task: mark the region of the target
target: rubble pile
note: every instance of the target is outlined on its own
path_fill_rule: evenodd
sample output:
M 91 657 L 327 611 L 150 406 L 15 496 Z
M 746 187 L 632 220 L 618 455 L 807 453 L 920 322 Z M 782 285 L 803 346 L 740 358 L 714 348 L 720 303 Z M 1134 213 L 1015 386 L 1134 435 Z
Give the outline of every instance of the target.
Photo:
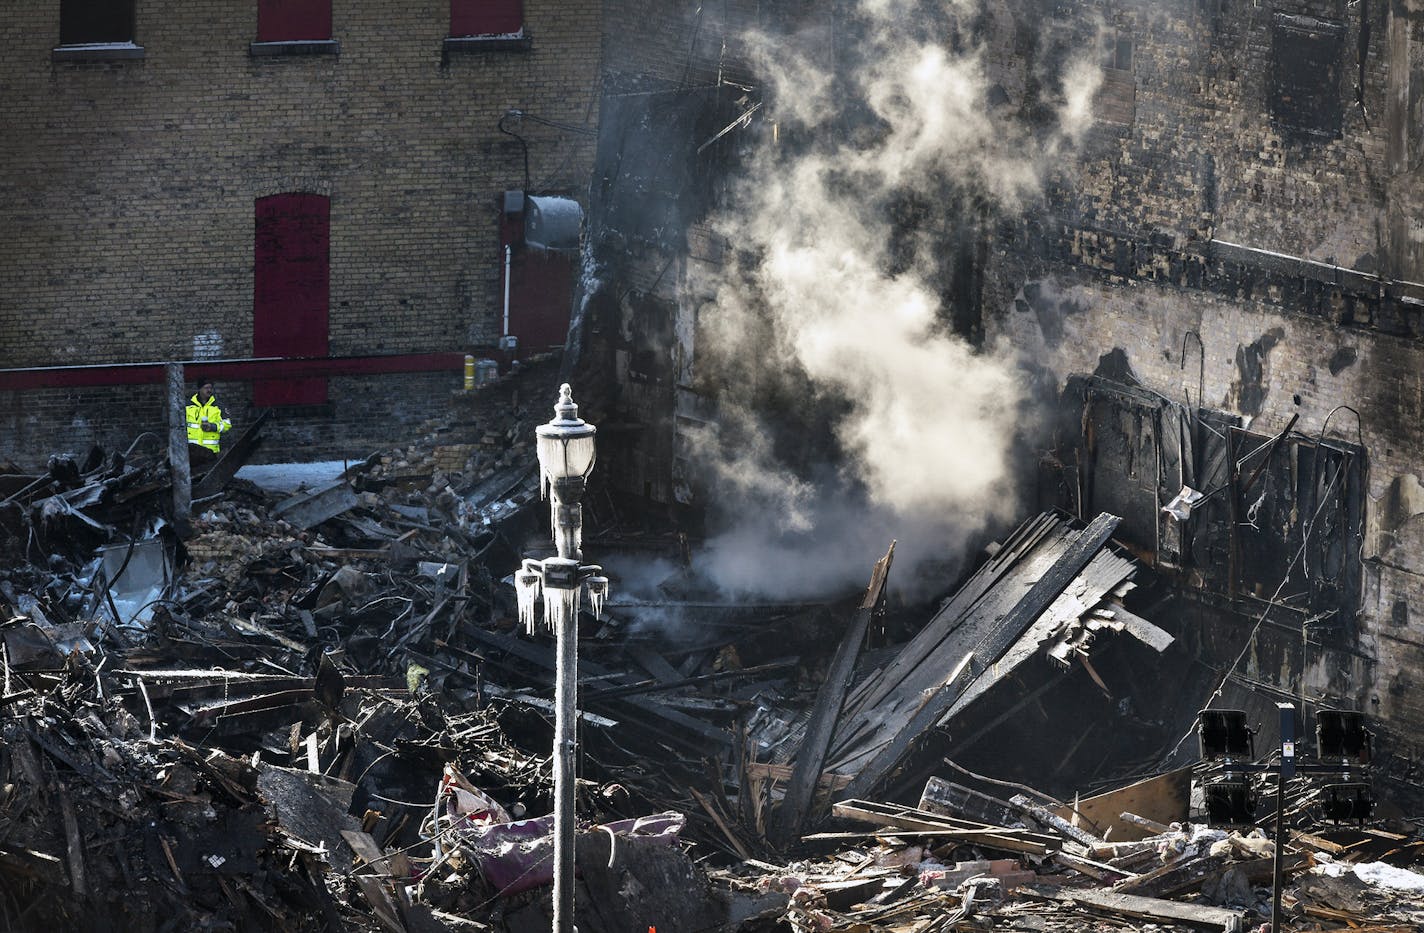
M 551 398 L 550 367 L 537 365 L 461 399 L 414 444 L 355 463 L 336 481 L 280 495 L 236 478 L 231 461 L 194 478 L 192 509 L 181 534 L 162 445 L 141 437 L 127 451 L 55 456 L 42 476 L 0 465 L 0 930 L 548 930 L 552 849 L 552 641 L 524 634 L 508 575 L 544 534 L 532 440 L 541 413 L 518 402 Z M 1190 929 L 1246 929 L 1269 915 L 1274 844 L 1260 829 L 1229 832 L 1191 823 L 1189 766 L 1068 803 L 932 759 L 939 728 L 997 704 L 1010 674 L 1091 666 L 1088 653 L 1119 639 L 1160 654 L 1173 638 L 1124 605 L 1137 567 L 1109 545 L 1114 516 L 1083 524 L 1047 512 L 1028 521 L 937 607 L 887 607 L 893 546 L 874 568 L 865 594 L 829 602 L 770 605 L 726 602 L 697 577 L 685 537 L 590 496 L 590 550 L 655 556 L 662 571 L 653 585 L 618 580 L 606 617 L 580 619 L 579 929 L 586 931 L 868 931 Z M 1328 831 L 1304 804 L 1293 809 L 1284 903 L 1294 929 L 1419 929 L 1424 905 L 1414 865 L 1424 841 L 1409 822 Z M 926 767 L 933 773 L 913 807 L 888 792 L 893 779 Z

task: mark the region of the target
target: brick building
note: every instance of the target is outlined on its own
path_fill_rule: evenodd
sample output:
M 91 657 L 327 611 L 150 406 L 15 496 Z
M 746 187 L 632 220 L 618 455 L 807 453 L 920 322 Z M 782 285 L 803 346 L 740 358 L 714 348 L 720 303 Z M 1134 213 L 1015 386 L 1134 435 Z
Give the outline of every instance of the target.
M 322 367 L 209 366 L 221 399 L 241 424 L 258 407 L 274 407 L 265 455 L 356 455 L 391 443 L 380 426 L 422 415 L 431 397 L 458 387 L 463 353 L 487 354 L 505 332 L 505 246 L 509 246 L 514 334 L 534 315 L 567 313 L 571 260 L 561 259 L 562 295 L 546 293 L 547 261 L 519 246 L 520 215 L 505 213 L 505 191 L 582 195 L 588 180 L 602 41 L 600 2 L 434 0 L 394 7 L 365 0 L 243 3 L 53 0 L 8 10 L 0 26 L 12 52 L 0 68 L 7 127 L 0 154 L 0 369 L 285 357 L 324 359 Z M 93 442 L 121 446 L 163 417 L 153 370 L 125 368 L 86 373 L 0 373 L 0 455 L 27 459 Z

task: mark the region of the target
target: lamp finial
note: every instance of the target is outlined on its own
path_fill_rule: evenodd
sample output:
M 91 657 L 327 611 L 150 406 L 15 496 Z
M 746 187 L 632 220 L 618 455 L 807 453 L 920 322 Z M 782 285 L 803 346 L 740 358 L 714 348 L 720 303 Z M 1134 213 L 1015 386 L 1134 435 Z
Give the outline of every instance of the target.
M 570 384 L 565 383 L 561 385 L 559 399 L 555 406 L 555 421 L 564 421 L 571 422 L 578 421 L 578 407 L 572 399 L 571 388 Z

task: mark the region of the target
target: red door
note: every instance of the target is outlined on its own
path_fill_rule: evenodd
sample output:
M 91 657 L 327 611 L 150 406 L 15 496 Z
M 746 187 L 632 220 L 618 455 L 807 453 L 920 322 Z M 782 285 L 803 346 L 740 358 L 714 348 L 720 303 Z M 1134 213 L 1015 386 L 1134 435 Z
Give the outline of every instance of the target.
M 523 356 L 565 345 L 570 321 L 576 254 L 524 246 L 524 220 L 522 216 L 501 214 L 501 289 L 505 284 L 506 255 L 508 260 L 509 332 L 517 338 L 518 355 Z
M 318 358 L 328 356 L 329 242 L 329 198 L 320 195 L 288 193 L 258 199 L 255 208 L 253 349 L 255 357 Z M 327 386 L 325 378 L 254 381 L 253 404 L 259 406 L 319 404 L 327 401 Z

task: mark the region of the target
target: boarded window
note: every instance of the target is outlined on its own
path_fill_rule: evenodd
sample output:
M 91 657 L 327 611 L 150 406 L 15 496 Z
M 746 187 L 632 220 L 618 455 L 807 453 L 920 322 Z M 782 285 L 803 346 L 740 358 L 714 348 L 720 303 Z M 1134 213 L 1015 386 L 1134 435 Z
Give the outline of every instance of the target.
M 331 0 L 258 0 L 258 42 L 328 40 L 332 38 L 332 17 Z
M 1124 34 L 1108 41 L 1104 53 L 1102 81 L 1095 98 L 1094 105 L 1095 116 L 1100 122 L 1120 126 L 1131 126 L 1135 118 L 1135 77 L 1133 71 L 1133 43 L 1131 38 Z
M 62 0 L 60 10 L 60 45 L 73 45 L 132 42 L 134 38 L 134 0 Z
M 517 34 L 523 31 L 523 0 L 451 0 L 450 11 L 450 37 L 462 37 Z
M 1083 515 L 1104 511 L 1124 517 L 1113 537 L 1145 563 L 1190 571 L 1195 586 L 1242 603 L 1254 614 L 1270 604 L 1311 619 L 1316 631 L 1350 635 L 1362 592 L 1366 454 L 1354 445 L 1295 434 L 1277 438 L 1240 429 L 1235 416 L 1187 407 L 1146 390 L 1098 377 L 1071 376 L 1062 398 L 1068 422 L 1083 429 L 1075 451 L 1060 452 L 1065 503 Z M 1185 485 L 1207 495 L 1183 522 L 1170 518 L 1161 510 Z
M 1273 22 L 1271 82 L 1268 105 L 1273 122 L 1296 137 L 1337 138 L 1341 135 L 1343 112 L 1340 84 L 1344 45 L 1343 25 L 1306 16 L 1276 13 Z
M 258 199 L 255 210 L 253 351 L 256 357 L 317 358 L 328 356 L 329 240 L 329 199 L 321 195 L 290 193 Z M 327 401 L 327 387 L 325 378 L 264 380 L 254 383 L 253 403 L 260 406 L 321 404 Z
M 1235 529 L 1238 556 L 1234 583 L 1236 595 L 1265 600 L 1312 615 L 1319 628 L 1336 628 L 1351 621 L 1359 607 L 1362 568 L 1364 450 L 1354 445 L 1293 435 L 1273 446 L 1269 437 L 1236 429 L 1229 437 L 1233 457 L 1241 464 L 1236 485 L 1239 491 Z

